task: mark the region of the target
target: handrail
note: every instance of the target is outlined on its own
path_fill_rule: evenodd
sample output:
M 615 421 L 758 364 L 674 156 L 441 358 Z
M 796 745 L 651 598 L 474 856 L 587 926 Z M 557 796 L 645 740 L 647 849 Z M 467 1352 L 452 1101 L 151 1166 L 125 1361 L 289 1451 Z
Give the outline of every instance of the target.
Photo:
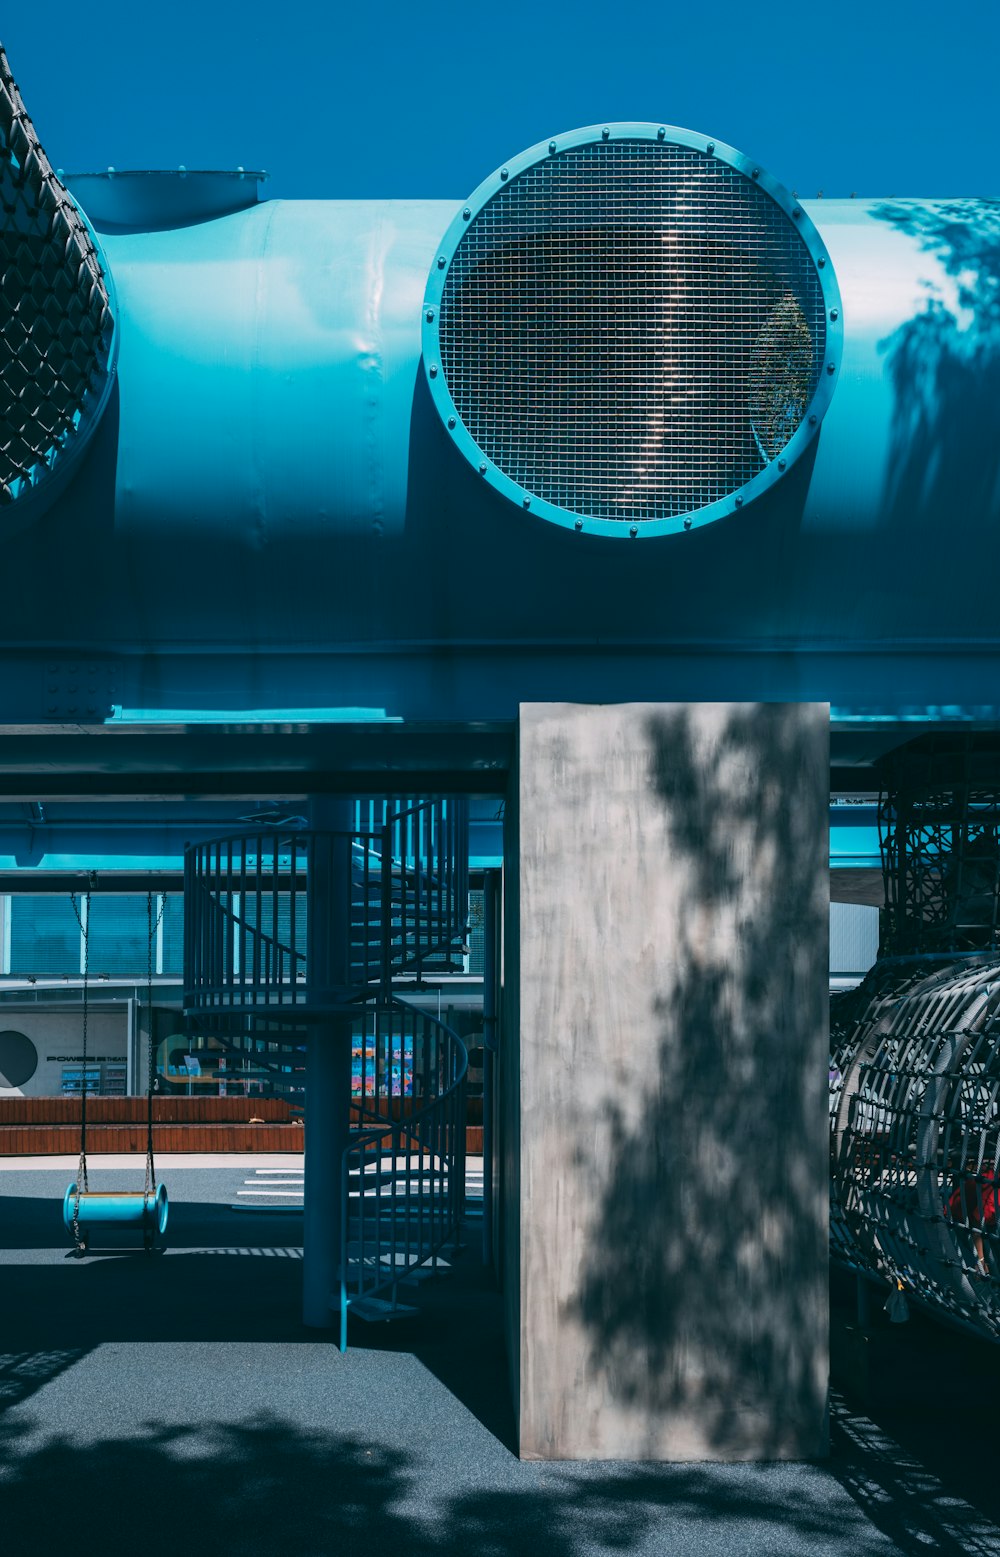
M 392 1289 L 391 1310 L 397 1306 L 397 1286 L 420 1268 L 437 1259 L 445 1245 L 457 1241 L 464 1207 L 465 1149 L 465 1101 L 468 1055 L 461 1038 L 442 1021 L 395 996 L 380 1006 L 381 1015 L 396 1014 L 440 1035 L 436 1063 L 424 1064 L 422 1080 L 435 1086 L 425 1107 L 400 1119 L 385 1118 L 367 1129 L 355 1131 L 341 1161 L 342 1220 L 339 1256 L 340 1348 L 346 1351 L 348 1311 L 352 1305 Z M 352 1175 L 357 1175 L 356 1213 L 352 1216 Z M 368 1207 L 369 1191 L 375 1205 Z
M 335 1015 L 352 1029 L 359 1095 L 352 1098 L 352 1136 L 340 1163 L 341 1342 L 345 1347 L 347 1308 L 367 1301 L 381 1314 L 377 1294 L 392 1288 L 390 1311 L 396 1311 L 399 1280 L 438 1258 L 445 1244 L 458 1239 L 464 1199 L 466 1056 L 465 1044 L 445 1023 L 392 994 L 392 980 L 399 972 L 448 967 L 455 947 L 467 934 L 468 891 L 467 800 L 442 797 L 403 803 L 386 799 L 355 802 L 352 830 L 257 828 L 189 846 L 185 858 L 185 1011 L 224 1042 L 251 1047 L 265 1037 L 286 1055 L 307 1024 Z M 311 918 L 310 884 L 343 895 L 329 905 L 336 921 L 349 923 L 347 983 L 343 960 L 325 956 L 325 905 Z M 337 986 L 317 987 L 323 965 L 340 968 Z
M 423 970 L 432 959 L 449 959 L 466 926 L 468 888 L 466 847 L 467 802 L 462 798 L 418 801 L 394 811 L 387 800 L 357 806 L 358 825 L 349 830 L 260 828 L 190 845 L 185 858 L 185 1010 L 205 1016 L 252 1016 L 264 1012 L 279 1020 L 303 1021 L 343 1007 L 345 995 L 312 987 L 306 951 L 295 944 L 295 930 L 308 916 L 310 874 L 320 850 L 332 849 L 336 840 L 350 839 L 351 986 L 357 995 L 377 985 L 386 992 L 395 973 Z M 283 914 L 292 930 L 287 941 L 276 932 Z M 262 919 L 270 911 L 273 932 L 264 929 Z
M 303 927 L 308 913 L 308 881 L 319 851 L 332 849 L 338 839 L 349 838 L 353 859 L 348 891 L 364 893 L 360 926 L 353 912 L 354 976 L 363 984 L 377 975 L 377 961 L 372 948 L 371 913 L 373 893 L 381 877 L 381 858 L 374 847 L 380 836 L 366 829 L 343 832 L 273 828 L 232 834 L 193 846 L 187 853 L 186 978 L 185 1004 L 190 1009 L 248 1014 L 277 1007 L 294 1007 L 293 1020 L 300 1019 L 304 1007 L 318 1007 L 317 991 L 309 987 L 306 951 L 293 943 L 297 924 Z M 283 914 L 289 921 L 291 935 L 288 942 L 275 932 Z M 263 928 L 269 904 L 274 934 Z M 240 900 L 241 912 L 232 907 L 234 898 Z

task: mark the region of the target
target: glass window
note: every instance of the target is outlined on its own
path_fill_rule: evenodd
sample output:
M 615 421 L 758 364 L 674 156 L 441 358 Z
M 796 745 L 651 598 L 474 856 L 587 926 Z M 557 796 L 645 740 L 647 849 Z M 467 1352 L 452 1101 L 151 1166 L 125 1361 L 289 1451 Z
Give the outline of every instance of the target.
M 162 926 L 163 959 L 162 974 L 180 976 L 183 971 L 183 897 L 180 893 L 167 895 L 164 908 Z M 154 924 L 156 911 L 154 906 Z
M 469 955 L 468 972 L 473 975 L 483 976 L 485 965 L 485 925 L 484 894 L 483 890 L 472 890 L 469 894 Z
M 10 946 L 10 972 L 15 975 L 78 975 L 81 970 L 81 941 L 80 928 L 68 895 L 55 897 L 30 895 L 13 895 L 10 900 L 11 925 Z M 82 899 L 77 897 L 77 905 L 82 913 Z
M 146 894 L 134 895 L 94 893 L 91 899 L 89 940 L 90 944 L 89 968 L 92 976 L 103 973 L 141 978 L 146 977 L 148 934 Z M 154 925 L 157 906 L 154 894 Z

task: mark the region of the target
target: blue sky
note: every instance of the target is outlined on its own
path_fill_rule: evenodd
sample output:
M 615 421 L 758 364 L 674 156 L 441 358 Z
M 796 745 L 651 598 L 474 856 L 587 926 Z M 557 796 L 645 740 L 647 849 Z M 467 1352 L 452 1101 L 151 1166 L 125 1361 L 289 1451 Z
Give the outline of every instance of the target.
M 974 8 L 881 0 L 833 5 L 779 3 L 601 3 L 413 6 L 357 0 L 353 5 L 216 0 L 155 5 L 108 0 L 101 8 L 41 1 L 11 9 L 2 38 L 43 143 L 55 164 L 74 171 L 107 167 L 265 167 L 273 175 L 264 193 L 287 197 L 417 196 L 462 198 L 497 165 L 528 145 L 583 124 L 643 118 L 703 131 L 746 151 L 802 196 L 1000 194 L 996 116 L 1000 2 L 985 0 Z

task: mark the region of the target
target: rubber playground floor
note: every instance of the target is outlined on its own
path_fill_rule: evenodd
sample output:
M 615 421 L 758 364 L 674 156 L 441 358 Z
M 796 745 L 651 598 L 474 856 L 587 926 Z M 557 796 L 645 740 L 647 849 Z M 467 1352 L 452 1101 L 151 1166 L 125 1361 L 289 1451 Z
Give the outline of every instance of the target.
M 523 1463 L 516 1458 L 501 1336 L 500 1300 L 482 1263 L 476 1225 L 448 1273 L 418 1287 L 419 1317 L 391 1325 L 352 1325 L 349 1352 L 300 1324 L 301 1215 L 230 1208 L 256 1165 L 281 1166 L 272 1157 L 159 1159 L 172 1198 L 167 1252 L 72 1255 L 60 1218 L 69 1167 L 49 1159 L 4 1159 L 0 1166 L 0 1551 L 7 1557 L 84 1553 L 176 1554 L 361 1554 L 580 1557 L 601 1553 L 669 1554 L 673 1557 L 888 1557 L 894 1553 L 1000 1554 L 997 1412 L 1000 1378 L 992 1349 L 918 1321 L 877 1334 L 876 1400 L 832 1398 L 831 1458 L 822 1464 L 698 1465 Z M 139 1188 L 143 1164 L 127 1169 L 91 1161 L 92 1188 Z

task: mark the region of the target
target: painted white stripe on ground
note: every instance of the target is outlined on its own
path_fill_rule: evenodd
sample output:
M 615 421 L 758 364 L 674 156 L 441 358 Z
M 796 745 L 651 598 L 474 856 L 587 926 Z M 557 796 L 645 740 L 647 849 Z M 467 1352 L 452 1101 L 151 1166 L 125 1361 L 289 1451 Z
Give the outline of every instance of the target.
M 300 1199 L 302 1198 L 298 1191 L 292 1190 L 271 1190 L 259 1189 L 241 1189 L 236 1193 L 240 1196 L 267 1195 L 284 1196 L 289 1198 Z

